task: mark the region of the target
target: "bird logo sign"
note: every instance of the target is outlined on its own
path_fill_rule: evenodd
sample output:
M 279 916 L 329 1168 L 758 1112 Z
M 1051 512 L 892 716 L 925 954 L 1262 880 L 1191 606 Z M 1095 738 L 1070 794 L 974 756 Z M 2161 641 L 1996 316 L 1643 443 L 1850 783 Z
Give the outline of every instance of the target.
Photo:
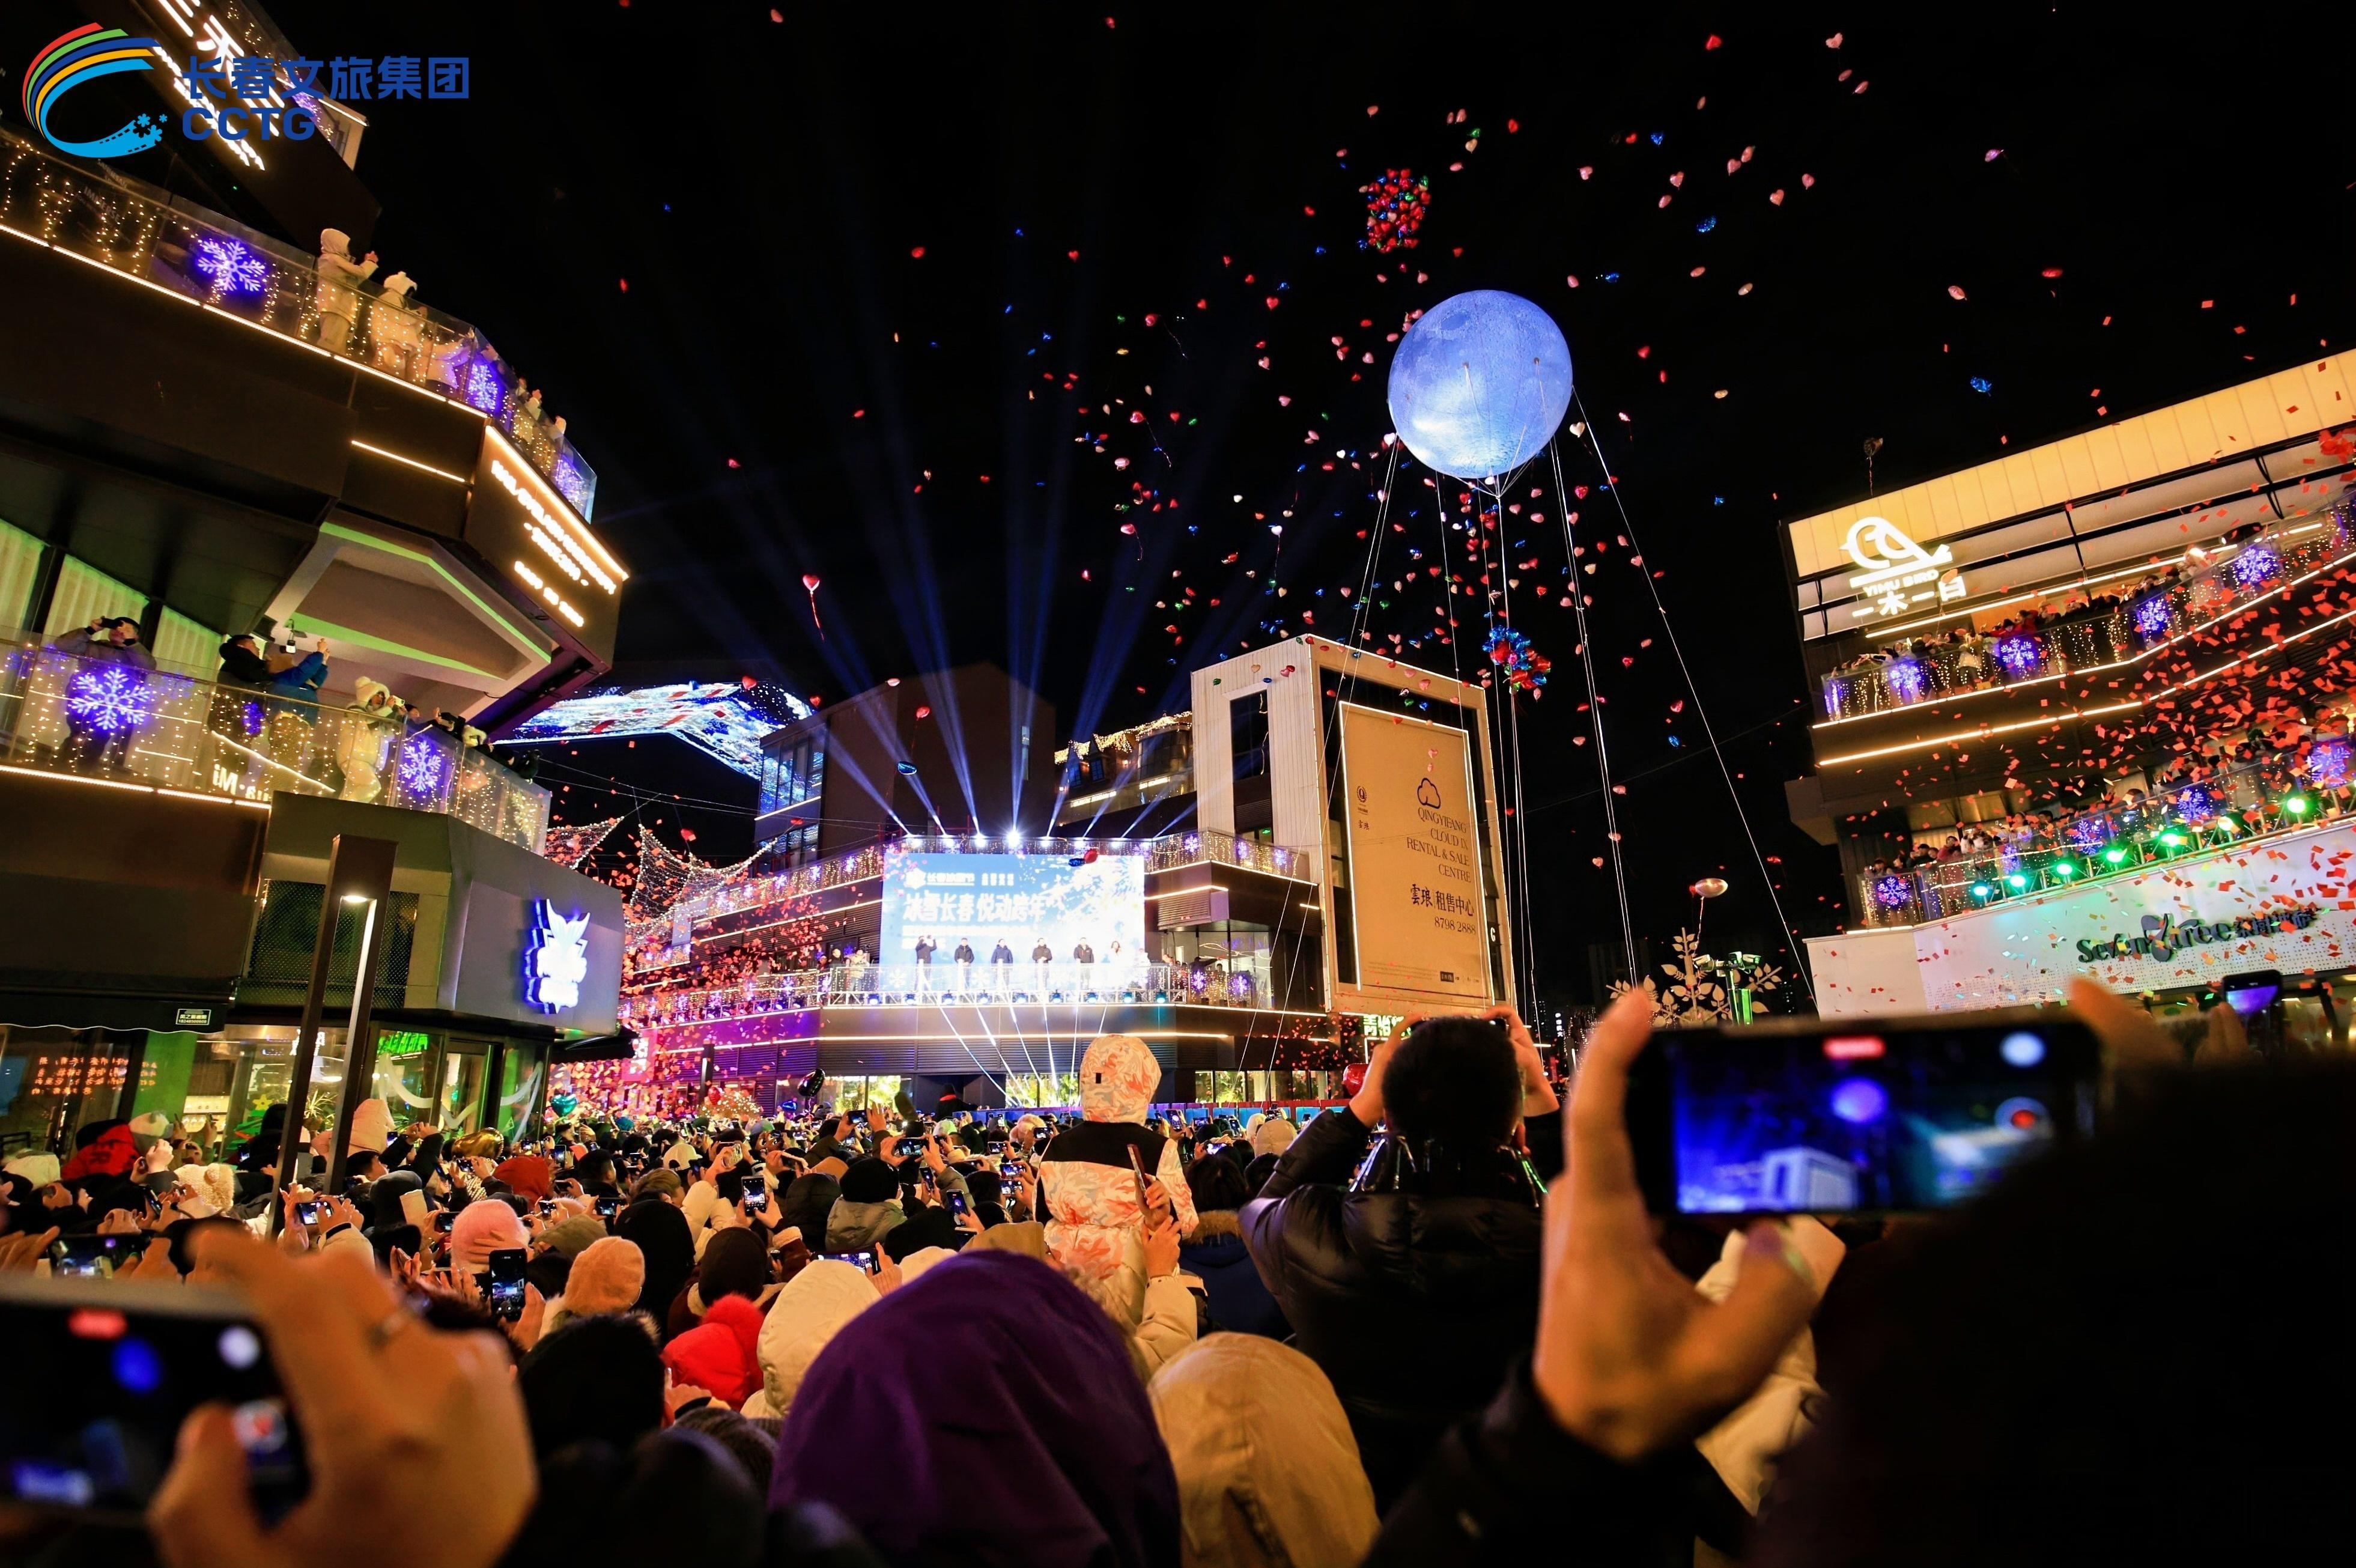
M 586 975 L 586 940 L 589 915 L 558 916 L 548 899 L 535 899 L 524 957 L 526 999 L 543 1012 L 552 1013 L 578 1005 L 581 983 Z
M 1897 614 L 1920 605 L 1947 602 L 1965 596 L 1963 575 L 1953 567 L 1952 549 L 1944 543 L 1928 553 L 1893 522 L 1876 515 L 1858 519 L 1844 540 L 1844 550 L 1863 571 L 1847 581 L 1857 597 L 1850 613 L 1859 618 Z

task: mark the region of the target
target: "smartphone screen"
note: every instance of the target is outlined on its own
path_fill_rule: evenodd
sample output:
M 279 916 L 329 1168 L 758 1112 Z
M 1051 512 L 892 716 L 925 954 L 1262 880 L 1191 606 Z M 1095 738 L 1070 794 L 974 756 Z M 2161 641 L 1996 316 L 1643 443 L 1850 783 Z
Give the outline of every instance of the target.
M 541 1197 L 537 1200 L 537 1211 L 542 1217 L 548 1217 L 554 1212 L 555 1201 L 553 1197 Z
M 23 1505 L 136 1522 L 170 1465 L 180 1424 L 189 1409 L 210 1401 L 229 1403 L 247 1455 L 249 1485 L 264 1517 L 277 1519 L 308 1490 L 301 1441 L 293 1424 L 262 1337 L 237 1296 L 211 1287 L 54 1279 L 0 1275 L 0 1335 L 12 1348 L 10 1374 L 0 1381 L 0 1497 Z
M 324 1199 L 314 1198 L 298 1202 L 294 1207 L 294 1214 L 298 1222 L 307 1227 L 318 1224 L 325 1214 L 326 1207 Z
M 871 1251 L 862 1252 L 825 1253 L 818 1255 L 825 1259 L 848 1263 L 859 1268 L 864 1273 L 877 1273 L 876 1254 Z
M 944 1201 L 948 1211 L 957 1216 L 962 1217 L 971 1212 L 969 1200 L 964 1193 L 950 1189 L 944 1193 Z
M 752 1209 L 766 1208 L 768 1201 L 766 1176 L 747 1175 L 742 1179 L 743 1200 L 746 1208 Z
M 595 1203 L 596 1213 L 603 1219 L 611 1219 L 619 1212 L 620 1201 L 619 1197 L 600 1197 Z
M 527 1254 L 524 1249 L 499 1249 L 490 1251 L 483 1283 L 486 1305 L 492 1316 L 504 1321 L 516 1321 L 523 1311 Z
M 920 1156 L 925 1149 L 925 1141 L 922 1137 L 910 1136 L 901 1138 L 898 1143 L 897 1153 L 904 1158 Z
M 60 1238 L 50 1246 L 52 1273 L 58 1276 L 110 1277 L 117 1268 L 142 1253 L 148 1239 L 145 1235 L 120 1234 L 100 1235 L 85 1234 Z
M 1026 1172 L 1026 1168 L 1020 1161 L 1002 1161 L 998 1168 L 1001 1176 L 1004 1180 L 1019 1181 L 1023 1179 Z
M 1654 1211 L 1691 1214 L 1882 1213 L 1951 1208 L 1984 1192 L 2017 1164 L 2091 1132 L 2100 1070 L 2099 1046 L 2083 1024 L 2060 1010 L 2028 1009 L 1938 1018 L 1803 1019 L 1744 1027 L 1662 1032 L 1645 1048 L 1632 1071 L 1628 1116 L 1641 1180 Z

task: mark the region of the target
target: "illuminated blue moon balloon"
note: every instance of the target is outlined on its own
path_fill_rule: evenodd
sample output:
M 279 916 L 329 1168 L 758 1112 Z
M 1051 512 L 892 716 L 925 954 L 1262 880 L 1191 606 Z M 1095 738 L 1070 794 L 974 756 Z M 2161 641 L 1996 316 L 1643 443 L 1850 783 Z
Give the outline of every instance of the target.
M 1389 412 L 1399 436 L 1415 457 L 1439 471 L 1471 480 L 1489 479 L 1509 474 L 1537 455 L 1564 423 L 1572 392 L 1572 367 L 1563 333 L 1539 306 L 1518 295 L 1498 291 L 1475 291 L 1453 295 L 1425 313 L 1406 333 L 1394 356 L 1387 389 Z

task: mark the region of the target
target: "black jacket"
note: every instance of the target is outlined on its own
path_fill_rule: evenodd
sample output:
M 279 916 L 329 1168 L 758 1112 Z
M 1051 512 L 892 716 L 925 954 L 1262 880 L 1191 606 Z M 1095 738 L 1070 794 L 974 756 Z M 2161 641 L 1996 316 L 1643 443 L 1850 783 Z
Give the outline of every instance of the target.
M 1259 1197 L 1242 1210 L 1242 1230 L 1254 1262 L 1296 1334 L 1294 1342 L 1328 1374 L 1349 1418 L 1380 1509 L 1387 1509 L 1413 1477 L 1443 1430 L 1490 1402 L 1509 1369 L 1534 1344 L 1540 1280 L 1542 1214 L 1526 1197 L 1491 1197 L 1345 1190 L 1372 1134 L 1346 1108 L 1317 1117 L 1287 1151 Z M 1530 1143 L 1560 1135 L 1551 1116 L 1532 1122 Z

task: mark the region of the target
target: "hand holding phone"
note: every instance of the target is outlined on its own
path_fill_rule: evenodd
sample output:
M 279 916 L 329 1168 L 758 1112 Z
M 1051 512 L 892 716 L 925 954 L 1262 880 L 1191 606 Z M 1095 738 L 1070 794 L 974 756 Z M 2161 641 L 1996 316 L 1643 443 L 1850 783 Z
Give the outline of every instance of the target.
M 524 1302 L 527 1254 L 524 1249 L 498 1249 L 490 1252 L 486 1272 L 479 1281 L 487 1312 L 498 1321 L 512 1323 L 521 1316 Z

